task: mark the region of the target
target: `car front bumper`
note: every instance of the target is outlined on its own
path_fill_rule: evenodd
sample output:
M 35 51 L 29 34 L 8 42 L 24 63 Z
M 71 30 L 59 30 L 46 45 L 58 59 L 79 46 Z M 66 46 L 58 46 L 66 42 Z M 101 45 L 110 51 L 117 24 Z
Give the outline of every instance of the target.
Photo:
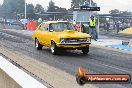
M 62 48 L 73 49 L 77 49 L 89 46 L 91 43 L 89 42 L 90 43 L 83 42 L 85 43 L 57 43 L 57 47 Z

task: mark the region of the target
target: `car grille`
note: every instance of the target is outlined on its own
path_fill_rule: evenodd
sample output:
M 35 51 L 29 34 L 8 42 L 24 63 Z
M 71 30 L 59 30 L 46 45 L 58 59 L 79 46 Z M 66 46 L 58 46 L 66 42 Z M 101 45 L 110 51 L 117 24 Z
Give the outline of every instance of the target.
M 79 39 L 75 38 L 69 38 L 71 39 L 66 39 L 66 43 L 80 43 L 87 42 L 87 39 L 85 38 L 77 38 Z

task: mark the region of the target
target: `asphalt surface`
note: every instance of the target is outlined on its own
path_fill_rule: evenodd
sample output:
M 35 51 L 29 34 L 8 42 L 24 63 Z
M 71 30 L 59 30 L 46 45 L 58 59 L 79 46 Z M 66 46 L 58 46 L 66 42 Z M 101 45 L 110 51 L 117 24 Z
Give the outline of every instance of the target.
M 102 48 L 90 47 L 90 52 L 88 55 L 84 55 L 80 52 L 82 51 L 75 50 L 77 51 L 61 51 L 59 55 L 53 56 L 50 51 L 50 49 L 44 47 L 42 51 L 40 51 L 36 50 L 34 46 L 34 42 L 31 37 L 30 35 L 19 33 L 14 32 L 5 30 L 0 30 L 0 46 L 2 45 L 6 47 L 22 53 L 31 57 L 36 58 L 38 61 L 46 63 L 49 65 L 62 70 L 72 75 L 75 75 L 78 66 L 81 66 L 86 69 L 86 71 L 90 74 L 121 74 L 119 73 L 126 74 L 130 74 L 132 77 L 132 55 L 130 54 L 123 53 L 105 49 Z M 132 88 L 132 83 L 128 84 L 93 84 L 96 86 L 100 88 Z

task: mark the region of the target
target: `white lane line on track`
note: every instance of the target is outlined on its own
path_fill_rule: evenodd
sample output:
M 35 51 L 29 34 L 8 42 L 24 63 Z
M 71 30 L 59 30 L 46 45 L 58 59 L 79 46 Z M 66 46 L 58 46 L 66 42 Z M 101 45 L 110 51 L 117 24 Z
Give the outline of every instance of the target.
M 97 66 L 101 65 L 111 68 L 119 70 L 124 72 L 131 73 L 132 75 L 132 71 L 124 70 L 115 66 L 112 66 L 101 63 L 93 62 L 95 63 L 91 63 Z M 98 64 L 95 64 L 96 63 Z
M 0 57 L 0 67 L 5 73 L 6 71 L 7 76 L 8 75 L 13 79 L 23 88 L 48 88 L 45 86 L 41 83 L 37 81 L 37 80 L 30 76 L 26 73 L 11 63 L 1 56 Z

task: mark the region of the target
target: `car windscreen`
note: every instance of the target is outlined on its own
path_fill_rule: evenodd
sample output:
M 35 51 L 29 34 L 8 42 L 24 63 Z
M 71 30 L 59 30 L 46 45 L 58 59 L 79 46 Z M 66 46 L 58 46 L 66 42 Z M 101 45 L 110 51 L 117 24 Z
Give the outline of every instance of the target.
M 50 30 L 58 31 L 58 32 L 66 30 L 74 30 L 74 28 L 72 24 L 67 22 L 59 22 L 57 23 L 51 23 L 50 26 Z

